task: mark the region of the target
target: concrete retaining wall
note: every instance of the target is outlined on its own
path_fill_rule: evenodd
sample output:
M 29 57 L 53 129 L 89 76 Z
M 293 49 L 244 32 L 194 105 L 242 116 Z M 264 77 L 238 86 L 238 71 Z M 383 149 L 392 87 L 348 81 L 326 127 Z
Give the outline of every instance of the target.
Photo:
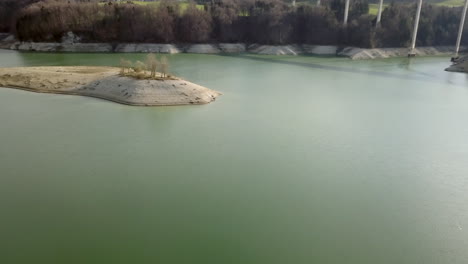
M 341 56 L 348 57 L 354 60 L 369 59 L 377 59 L 395 57 L 405 57 L 408 53 L 408 48 L 389 48 L 367 49 L 352 47 L 339 48 L 338 46 L 304 45 L 264 45 L 254 44 L 248 45 L 240 43 L 200 44 L 170 44 L 124 43 L 113 45 L 106 43 L 44 43 L 22 42 L 15 41 L 11 36 L 5 38 L 9 41 L 0 41 L 0 48 L 24 51 L 53 52 L 79 52 L 102 53 L 110 52 L 133 53 L 165 53 L 169 54 L 182 53 L 214 54 L 221 53 L 247 53 L 266 55 L 299 55 L 303 54 L 312 55 Z M 438 47 L 420 47 L 415 50 L 416 56 L 452 55 L 454 47 L 450 46 L 440 46 Z M 467 49 L 464 46 L 462 50 Z

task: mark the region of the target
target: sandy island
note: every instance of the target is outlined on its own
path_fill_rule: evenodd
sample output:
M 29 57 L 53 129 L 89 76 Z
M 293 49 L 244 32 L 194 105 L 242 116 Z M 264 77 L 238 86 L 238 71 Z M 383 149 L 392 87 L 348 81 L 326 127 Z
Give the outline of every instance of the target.
M 14 88 L 43 93 L 49 93 L 79 95 L 99 98 L 129 105 L 146 106 L 180 105 L 195 104 L 204 104 L 212 102 L 221 94 L 215 91 L 199 85 L 174 77 L 169 80 L 163 80 L 137 79 L 120 75 L 120 68 L 112 67 L 101 67 L 76 66 L 72 67 L 32 67 L 0 68 L 0 87 Z

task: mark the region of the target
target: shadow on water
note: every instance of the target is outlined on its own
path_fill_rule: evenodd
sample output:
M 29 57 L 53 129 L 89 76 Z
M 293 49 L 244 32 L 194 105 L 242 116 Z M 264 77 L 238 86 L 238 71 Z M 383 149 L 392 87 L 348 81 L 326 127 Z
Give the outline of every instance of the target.
M 422 81 L 434 83 L 435 82 L 441 82 L 438 79 L 431 75 L 425 73 L 417 72 L 413 72 L 420 76 L 411 75 L 407 75 L 388 72 L 371 70 L 367 69 L 361 69 L 356 67 L 352 68 L 348 67 L 327 65 L 309 62 L 300 62 L 274 58 L 265 57 L 261 57 L 257 55 L 241 54 L 231 55 L 233 54 L 218 54 L 219 56 L 232 57 L 252 60 L 257 61 L 288 65 L 303 67 L 313 69 L 327 70 L 332 71 L 348 73 L 355 73 L 360 74 L 377 76 L 389 78 L 398 79 L 418 81 Z M 403 58 L 402 62 L 397 65 L 408 70 L 411 70 L 412 58 Z

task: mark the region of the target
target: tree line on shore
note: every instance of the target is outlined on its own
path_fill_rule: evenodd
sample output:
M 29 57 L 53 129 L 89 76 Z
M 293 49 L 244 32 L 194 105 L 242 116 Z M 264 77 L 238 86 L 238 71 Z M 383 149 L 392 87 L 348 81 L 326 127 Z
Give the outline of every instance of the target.
M 416 4 L 391 3 L 383 12 L 380 26 L 375 26 L 375 16 L 368 14 L 369 8 L 367 0 L 351 0 L 348 24 L 343 26 L 344 0 L 322 0 L 322 5 L 303 4 L 292 6 L 290 1 L 274 0 L 213 0 L 205 3 L 203 10 L 192 3 L 183 9 L 177 1 L 162 0 L 156 5 L 139 5 L 128 3 L 100 3 L 92 1 L 28 0 L 0 0 L 0 30 L 13 32 L 19 40 L 45 42 L 58 41 L 66 32 L 71 31 L 79 35 L 83 41 L 94 42 L 186 43 L 237 42 L 279 45 L 288 44 L 343 45 L 365 47 L 403 47 L 409 44 L 412 30 Z M 423 4 L 417 42 L 417 46 L 446 45 L 454 45 L 462 9 Z M 468 44 L 466 37 L 462 43 Z

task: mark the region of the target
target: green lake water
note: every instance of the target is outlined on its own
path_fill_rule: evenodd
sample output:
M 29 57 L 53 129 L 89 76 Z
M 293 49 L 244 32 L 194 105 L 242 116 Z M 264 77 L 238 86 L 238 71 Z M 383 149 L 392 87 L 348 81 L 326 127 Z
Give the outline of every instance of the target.
M 468 75 L 442 71 L 450 64 L 448 57 L 359 61 L 337 58 L 241 55 L 233 56 L 183 54 L 170 56 L 171 70 L 175 75 L 223 93 L 218 100 L 208 105 L 167 107 L 132 107 L 87 97 L 43 94 L 0 88 L 0 264 L 34 263 L 63 264 L 113 263 L 294 264 L 310 263 L 407 264 L 468 263 Z M 117 65 L 120 57 L 136 60 L 145 58 L 143 54 L 53 54 L 0 51 L 0 67 L 63 65 Z

